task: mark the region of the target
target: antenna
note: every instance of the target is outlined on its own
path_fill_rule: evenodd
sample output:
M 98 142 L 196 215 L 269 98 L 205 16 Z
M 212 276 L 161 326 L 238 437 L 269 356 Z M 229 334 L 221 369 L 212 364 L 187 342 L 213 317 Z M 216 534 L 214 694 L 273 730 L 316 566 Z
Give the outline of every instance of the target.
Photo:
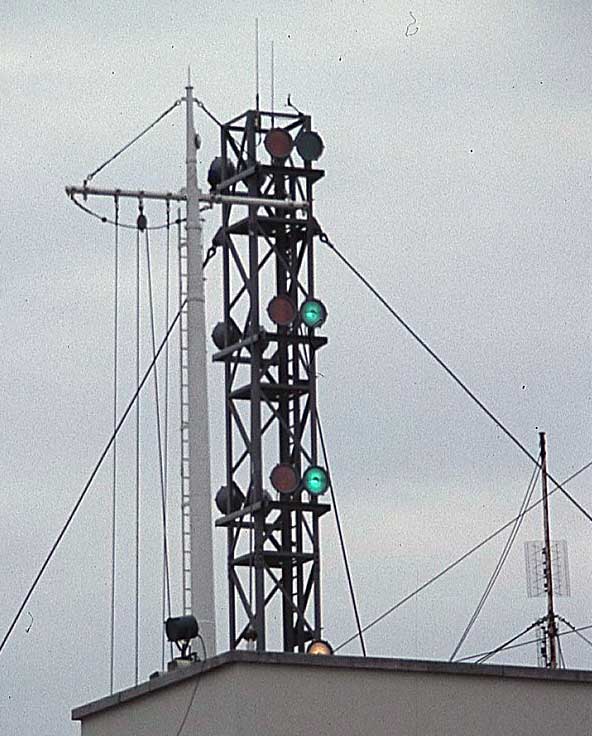
M 550 519 L 548 499 L 548 484 L 546 442 L 545 432 L 539 432 L 542 479 L 542 499 L 544 534 L 544 541 L 529 541 L 525 543 L 525 554 L 527 581 L 527 597 L 536 597 L 547 596 L 547 614 L 541 621 L 540 629 L 542 638 L 539 642 L 539 663 L 553 669 L 558 667 L 558 639 L 557 618 L 554 608 L 555 595 L 570 596 L 570 588 L 567 545 L 565 539 L 551 542 L 550 531 Z
M 257 16 L 255 22 L 255 65 L 256 87 L 256 110 L 259 111 L 260 107 L 259 82 L 259 24 Z
M 550 527 L 549 518 L 548 493 L 547 461 L 546 448 L 546 438 L 544 432 L 539 432 L 542 475 L 543 514 L 544 520 L 545 564 L 545 570 L 547 597 L 547 623 L 549 643 L 549 668 L 557 668 L 557 629 L 554 610 L 553 585 L 551 557 Z
M 271 102 L 272 122 L 273 120 L 273 113 L 275 108 L 274 95 L 275 78 L 274 77 L 274 42 L 272 39 L 271 44 Z

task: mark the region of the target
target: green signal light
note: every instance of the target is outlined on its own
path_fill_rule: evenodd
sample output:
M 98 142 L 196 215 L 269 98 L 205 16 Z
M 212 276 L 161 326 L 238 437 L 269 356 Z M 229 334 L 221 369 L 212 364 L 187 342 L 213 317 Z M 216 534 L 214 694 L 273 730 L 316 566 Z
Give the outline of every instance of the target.
M 307 299 L 302 305 L 300 309 L 300 315 L 303 323 L 308 327 L 313 329 L 323 325 L 327 317 L 327 311 L 322 302 L 316 299 Z
M 327 472 L 324 468 L 317 466 L 311 466 L 305 473 L 303 479 L 304 488 L 312 495 L 322 495 L 327 491 L 328 485 L 328 476 Z

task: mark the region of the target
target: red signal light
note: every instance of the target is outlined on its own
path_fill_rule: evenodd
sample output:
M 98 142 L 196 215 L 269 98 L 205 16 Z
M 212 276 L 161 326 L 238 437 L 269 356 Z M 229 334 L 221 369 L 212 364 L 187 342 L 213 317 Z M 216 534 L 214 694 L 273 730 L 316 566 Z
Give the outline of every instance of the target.
M 274 158 L 281 159 L 287 158 L 291 153 L 294 143 L 289 133 L 281 128 L 274 128 L 269 130 L 264 139 L 264 145 L 269 154 Z
M 296 307 L 290 298 L 285 295 L 279 295 L 272 298 L 268 305 L 267 310 L 269 316 L 272 321 L 279 326 L 285 327 L 291 324 L 295 319 L 297 315 Z
M 282 494 L 289 494 L 297 490 L 299 483 L 299 477 L 294 467 L 286 463 L 280 463 L 273 468 L 270 475 L 270 480 L 275 490 Z

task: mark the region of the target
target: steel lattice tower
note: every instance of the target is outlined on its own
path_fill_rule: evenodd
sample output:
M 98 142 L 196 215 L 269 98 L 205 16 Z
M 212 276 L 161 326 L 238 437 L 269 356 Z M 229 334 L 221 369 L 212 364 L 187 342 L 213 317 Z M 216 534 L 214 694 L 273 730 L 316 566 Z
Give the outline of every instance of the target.
M 313 186 L 325 173 L 312 165 L 322 150 L 321 140 L 311 129 L 310 117 L 303 114 L 278 114 L 250 110 L 222 126 L 218 176 L 209 179 L 216 193 L 302 202 L 303 207 L 223 204 L 222 225 L 213 241 L 223 251 L 223 284 L 224 318 L 213 333 L 219 350 L 212 359 L 223 362 L 225 379 L 226 483 L 216 500 L 223 515 L 215 525 L 227 528 L 227 563 L 229 594 L 229 634 L 231 650 L 254 639 L 256 650 L 304 651 L 307 642 L 321 636 L 321 609 L 319 519 L 330 507 L 304 489 L 302 479 L 307 469 L 318 467 L 319 439 L 316 393 L 316 351 L 328 341 L 306 326 L 297 311 L 314 296 L 314 252 L 317 227 L 313 215 Z M 268 306 L 276 296 L 275 310 Z M 274 483 L 269 479 L 275 467 Z

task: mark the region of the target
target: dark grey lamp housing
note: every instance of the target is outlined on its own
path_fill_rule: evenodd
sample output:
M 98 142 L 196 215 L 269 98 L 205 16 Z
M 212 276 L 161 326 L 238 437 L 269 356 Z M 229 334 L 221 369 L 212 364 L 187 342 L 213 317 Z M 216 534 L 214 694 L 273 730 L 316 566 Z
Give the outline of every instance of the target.
M 165 622 L 165 628 L 167 639 L 176 645 L 180 652 L 182 659 L 191 659 L 192 657 L 190 650 L 191 646 L 191 640 L 195 638 L 199 635 L 199 627 L 196 618 L 192 615 L 184 615 L 186 616 L 172 617 L 168 618 Z

